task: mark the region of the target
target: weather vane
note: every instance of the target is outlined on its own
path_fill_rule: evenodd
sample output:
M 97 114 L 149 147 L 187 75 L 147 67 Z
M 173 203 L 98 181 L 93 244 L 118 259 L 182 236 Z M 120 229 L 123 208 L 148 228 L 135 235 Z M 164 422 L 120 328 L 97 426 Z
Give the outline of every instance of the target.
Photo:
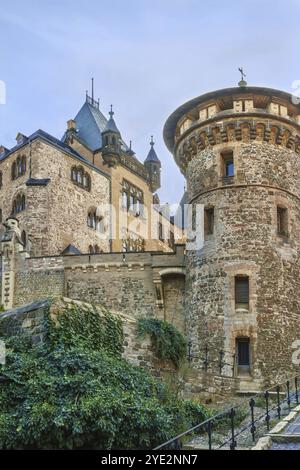
M 241 81 L 239 82 L 239 86 L 243 87 L 247 86 L 247 82 L 243 79 L 247 76 L 246 75 L 242 67 L 238 68 L 238 69 L 241 74 Z
M 244 79 L 246 76 L 246 75 L 242 67 L 240 68 L 238 68 L 238 69 L 241 74 L 241 79 L 244 80 Z

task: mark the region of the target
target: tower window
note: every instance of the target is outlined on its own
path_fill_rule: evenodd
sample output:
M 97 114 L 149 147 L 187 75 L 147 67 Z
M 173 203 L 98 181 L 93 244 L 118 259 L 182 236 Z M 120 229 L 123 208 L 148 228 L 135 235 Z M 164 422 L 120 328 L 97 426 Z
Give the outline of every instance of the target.
M 249 308 L 249 277 L 247 276 L 236 276 L 235 279 L 235 308 L 243 308 L 248 310 Z
M 281 236 L 288 236 L 288 216 L 287 209 L 283 207 L 277 206 L 277 234 Z
M 214 208 L 205 208 L 204 211 L 204 234 L 207 235 L 212 235 L 214 231 Z
M 221 176 L 225 177 L 225 178 L 234 176 L 234 161 L 233 152 L 227 152 L 221 154 L 222 158 L 222 174 Z
M 249 374 L 250 370 L 250 342 L 249 338 L 237 338 L 236 341 L 237 364 L 238 368 L 238 373 L 244 373 Z
M 0 190 L 2 188 L 3 180 L 2 172 L 0 172 Z

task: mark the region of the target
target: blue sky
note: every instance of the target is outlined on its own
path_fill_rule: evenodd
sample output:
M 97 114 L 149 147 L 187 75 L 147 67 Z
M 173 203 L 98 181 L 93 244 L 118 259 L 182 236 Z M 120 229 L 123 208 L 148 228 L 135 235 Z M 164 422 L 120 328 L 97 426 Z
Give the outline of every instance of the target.
M 90 88 L 90 77 L 95 78 L 95 96 L 100 98 L 100 109 L 107 115 L 110 103 L 114 105 L 116 121 L 125 141 L 132 140 L 138 158 L 143 161 L 148 151 L 150 136 L 154 133 L 157 152 L 163 164 L 161 201 L 177 202 L 182 194 L 184 181 L 163 142 L 162 129 L 167 116 L 183 102 L 207 91 L 236 85 L 239 79 L 237 67 L 244 66 L 249 84 L 273 87 L 292 92 L 292 82 L 300 79 L 299 40 L 300 0 L 229 0 L 225 2 L 220 0 L 105 0 L 50 0 L 0 0 L 0 79 L 6 82 L 7 104 L 0 106 L 0 144 L 10 147 L 14 145 L 17 131 L 28 135 L 40 128 L 58 137 L 64 133 L 66 121 L 75 115 L 83 103 L 86 89 Z

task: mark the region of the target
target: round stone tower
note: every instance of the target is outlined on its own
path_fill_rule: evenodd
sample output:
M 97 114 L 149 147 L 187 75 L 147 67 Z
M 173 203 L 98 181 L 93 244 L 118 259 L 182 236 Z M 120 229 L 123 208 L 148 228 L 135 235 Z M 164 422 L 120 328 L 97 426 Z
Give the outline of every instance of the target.
M 199 250 L 186 250 L 186 294 L 185 305 L 187 328 L 192 344 L 195 365 L 202 368 L 205 348 L 208 347 L 208 361 L 211 372 L 218 374 L 218 361 L 224 352 L 222 372 L 230 375 L 232 371 L 251 387 L 256 388 L 293 374 L 298 369 L 296 348 L 300 347 L 300 308 L 300 107 L 295 98 L 285 92 L 266 88 L 242 86 L 212 92 L 196 98 L 179 107 L 167 120 L 164 130 L 165 141 L 187 181 L 187 198 L 190 205 L 204 205 L 204 246 Z

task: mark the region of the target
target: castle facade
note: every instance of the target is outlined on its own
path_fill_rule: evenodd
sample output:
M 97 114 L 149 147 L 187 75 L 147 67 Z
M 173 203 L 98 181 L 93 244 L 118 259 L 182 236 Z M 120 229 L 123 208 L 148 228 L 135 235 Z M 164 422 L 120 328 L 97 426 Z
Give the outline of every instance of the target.
M 300 238 L 300 107 L 290 94 L 269 88 L 250 87 L 243 81 L 239 87 L 215 91 L 196 98 L 178 108 L 166 121 L 163 138 L 188 183 L 184 200 L 193 208 L 185 245 L 175 240 L 185 240 L 176 224 L 170 224 L 163 210 L 150 208 L 160 183 L 160 162 L 155 152 L 152 139 L 148 156 L 142 165 L 123 140 L 111 112 L 108 120 L 100 113 L 99 104 L 89 97 L 74 120 L 70 120 L 62 142 L 40 131 L 29 138 L 19 135 L 17 148 L 10 150 L 3 149 L 0 162 L 2 174 L 2 216 L 5 226 L 2 238 L 2 303 L 7 309 L 51 296 L 61 296 L 107 306 L 113 310 L 137 317 L 146 315 L 164 319 L 176 325 L 189 339 L 191 365 L 210 374 L 238 377 L 240 389 L 254 390 L 287 377 L 298 368 L 292 359 L 295 346 L 300 338 L 300 269 L 299 260 Z M 140 228 L 111 240 L 111 216 L 102 208 L 110 203 L 121 208 L 115 222 L 118 234 L 123 223 L 122 212 Z M 156 226 L 161 234 L 167 230 L 169 234 L 153 239 L 147 229 L 143 238 L 139 232 L 147 220 L 158 216 Z M 196 247 L 190 243 L 201 232 L 204 242 Z

